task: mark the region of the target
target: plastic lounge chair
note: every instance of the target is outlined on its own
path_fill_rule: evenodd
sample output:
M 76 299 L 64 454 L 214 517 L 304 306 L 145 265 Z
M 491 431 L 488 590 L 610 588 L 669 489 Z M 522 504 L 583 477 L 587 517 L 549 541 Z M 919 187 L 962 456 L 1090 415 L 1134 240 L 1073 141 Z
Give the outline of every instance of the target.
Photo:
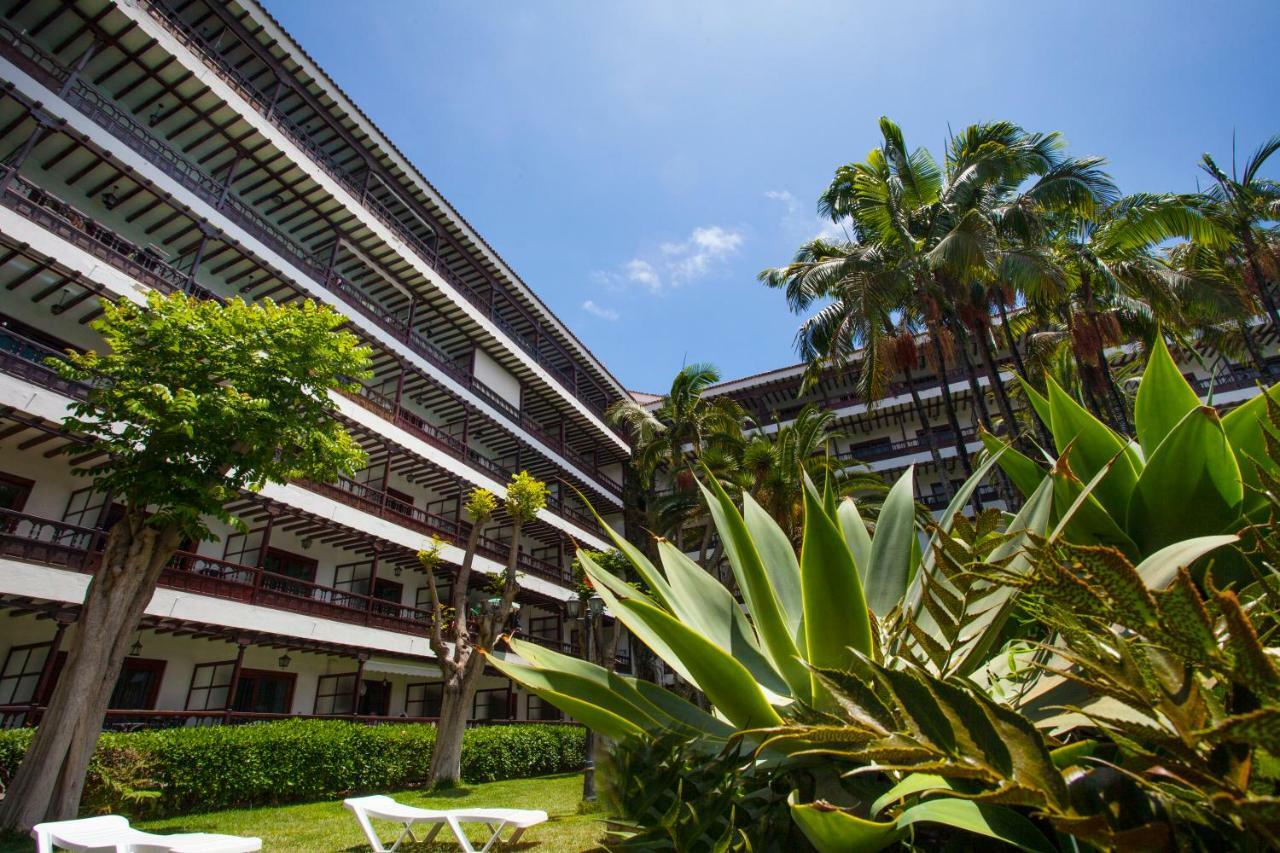
M 375 853 L 394 853 L 405 839 L 418 842 L 411 829 L 417 824 L 431 824 L 432 828 L 422 841 L 429 844 L 444 826 L 449 826 L 464 853 L 484 853 L 500 841 L 500 834 L 510 826 L 515 829 L 505 843 L 515 843 L 527 828 L 548 821 L 547 812 L 540 810 L 508 809 L 426 809 L 403 805 L 388 796 L 377 795 L 345 799 L 343 805 L 354 813 Z M 388 820 L 399 824 L 404 828 L 390 848 L 386 848 L 372 827 L 371 819 Z M 480 823 L 485 825 L 492 834 L 478 852 L 469 841 L 462 827 L 463 823 Z
M 131 827 L 127 819 L 116 814 L 99 817 L 44 823 L 35 826 L 30 833 L 36 839 L 37 853 L 54 853 L 54 849 L 63 849 L 80 853 L 254 853 L 263 849 L 259 838 L 203 833 L 191 833 L 163 835 L 144 832 Z

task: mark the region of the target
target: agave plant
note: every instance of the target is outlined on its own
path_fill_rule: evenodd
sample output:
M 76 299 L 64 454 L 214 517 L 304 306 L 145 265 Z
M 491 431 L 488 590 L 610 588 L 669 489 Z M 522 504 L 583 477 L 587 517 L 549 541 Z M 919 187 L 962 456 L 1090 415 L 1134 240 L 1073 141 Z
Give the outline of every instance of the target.
M 1204 405 L 1176 365 L 1162 339 L 1157 337 L 1139 384 L 1135 406 L 1136 439 L 1127 438 L 1103 424 L 1049 378 L 1045 396 L 1026 384 L 1022 388 L 1052 433 L 1058 456 L 1045 467 L 1012 449 L 1002 454 L 999 464 L 1020 491 L 1028 496 L 1049 481 L 1060 512 L 1080 501 L 1066 529 L 1066 538 L 1075 543 L 1113 546 L 1134 561 L 1182 539 L 1238 532 L 1264 511 L 1259 470 L 1275 472 L 1275 463 L 1266 456 L 1262 423 L 1267 398 L 1280 399 L 1280 386 L 1275 386 L 1222 416 L 1211 406 Z M 991 435 L 982 438 L 990 448 L 1003 446 Z M 1221 561 L 1238 569 L 1238 561 L 1227 555 Z M 1097 482 L 1086 494 L 1086 483 Z

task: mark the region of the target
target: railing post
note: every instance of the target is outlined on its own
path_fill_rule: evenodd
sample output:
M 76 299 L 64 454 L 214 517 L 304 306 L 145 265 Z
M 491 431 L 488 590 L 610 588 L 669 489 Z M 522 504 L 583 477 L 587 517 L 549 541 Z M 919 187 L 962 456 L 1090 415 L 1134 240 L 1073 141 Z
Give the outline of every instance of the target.
M 188 288 L 195 283 L 197 272 L 203 258 L 212 230 L 212 229 L 206 222 L 199 222 L 198 226 L 202 236 L 197 246 L 189 273 L 187 279 Z
M 263 586 L 264 566 L 276 513 L 272 510 L 268 510 L 266 522 L 258 551 L 255 568 L 256 569 L 253 581 L 253 592 L 251 596 L 251 601 L 257 602 L 258 592 Z
M 26 159 L 34 148 L 51 129 L 51 123 L 47 117 L 37 110 L 33 109 L 30 113 L 38 125 L 27 139 L 13 161 L 0 184 L 0 194 L 4 193 L 17 175 Z
M 397 379 L 397 384 L 394 401 L 395 406 L 393 416 L 398 415 L 401 407 L 406 371 L 406 365 L 401 360 L 399 373 Z
M 368 652 L 358 652 L 357 657 L 358 663 L 353 686 L 352 707 L 352 714 L 353 718 L 359 716 L 359 706 L 361 691 L 363 685 L 365 664 L 369 657 Z
M 411 295 L 408 313 L 406 321 L 405 336 L 405 340 L 408 341 L 412 339 L 413 331 L 413 327 L 416 317 L 416 312 L 418 300 Z
M 232 161 L 226 177 L 220 190 L 216 206 L 220 210 L 223 206 L 228 194 L 236 172 L 245 155 L 243 148 L 236 146 L 236 154 Z
M 250 642 L 248 637 L 241 636 L 237 638 L 237 655 L 233 667 L 232 675 L 224 708 L 223 720 L 224 724 L 229 724 L 231 717 L 240 679 L 245 651 Z
M 69 610 L 60 610 L 55 616 L 57 627 L 33 695 L 31 702 L 33 715 L 50 687 L 52 680 L 57 657 L 60 651 L 66 629 L 70 624 L 76 621 L 77 615 Z
M 74 66 L 69 73 L 58 93 L 60 97 L 65 96 L 74 84 L 87 64 L 96 52 L 100 44 L 96 36 L 88 47 L 81 55 Z

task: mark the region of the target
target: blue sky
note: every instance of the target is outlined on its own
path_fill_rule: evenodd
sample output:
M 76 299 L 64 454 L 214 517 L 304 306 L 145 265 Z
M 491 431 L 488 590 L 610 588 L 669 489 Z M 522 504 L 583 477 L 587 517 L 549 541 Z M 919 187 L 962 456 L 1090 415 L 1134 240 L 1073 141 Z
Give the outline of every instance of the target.
M 792 339 L 797 323 L 778 294 L 755 282 L 761 268 L 786 263 L 797 246 L 822 230 L 813 203 L 838 164 L 862 158 L 877 141 L 877 118 L 885 113 L 903 126 L 909 144 L 940 152 L 948 127 L 1006 118 L 1034 130 L 1061 130 L 1076 154 L 1104 154 L 1124 192 L 1193 190 L 1202 151 L 1229 163 L 1234 130 L 1242 159 L 1280 126 L 1280 65 L 1275 60 L 1274 34 L 1280 29 L 1280 3 L 1268 2 L 878 3 L 684 0 L 680 2 L 467 2 L 264 0 L 272 12 L 618 377 L 634 390 L 662 391 L 684 361 L 711 361 L 729 378 L 794 362 Z

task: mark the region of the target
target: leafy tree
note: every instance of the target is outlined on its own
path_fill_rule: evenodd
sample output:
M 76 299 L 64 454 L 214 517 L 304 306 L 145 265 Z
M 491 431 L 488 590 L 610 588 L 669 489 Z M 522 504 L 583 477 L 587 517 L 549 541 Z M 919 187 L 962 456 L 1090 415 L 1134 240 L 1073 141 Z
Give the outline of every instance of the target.
M 108 533 L 99 568 L 91 579 L 66 663 L 38 731 L 3 801 L 0 824 L 25 829 L 42 820 L 75 818 L 89 759 L 98 737 L 109 697 L 137 625 L 164 569 L 184 539 L 212 539 L 211 519 L 236 524 L 223 506 L 242 492 L 300 477 L 327 482 L 362 466 L 364 452 L 335 418 L 330 392 L 367 375 L 369 353 L 352 334 L 338 331 L 346 320 L 328 308 L 308 301 L 296 306 L 196 301 L 181 294 L 151 295 L 145 308 L 128 301 L 103 303 L 103 315 L 93 324 L 106 341 L 105 352 L 72 353 L 52 365 L 66 378 L 91 384 L 87 400 L 73 404 L 64 428 L 84 436 L 103 461 L 75 472 L 124 505 L 124 516 Z
M 507 487 L 504 507 L 512 525 L 510 550 L 496 599 L 481 604 L 475 621 L 468 620 L 468 587 L 477 546 L 484 526 L 498 509 L 498 500 L 492 492 L 478 488 L 471 491 L 464 506 L 471 525 L 460 568 L 453 581 L 451 602 L 442 602 L 435 581 L 436 572 L 442 563 L 444 543 L 438 540 L 417 554 L 427 576 L 432 613 L 429 643 L 443 674 L 442 701 L 428 781 L 430 785 L 453 785 L 461 780 L 461 749 L 466 726 L 484 664 L 480 652 L 493 649 L 508 620 L 519 586 L 517 567 L 521 530 L 546 506 L 548 487 L 524 470 L 512 475 Z
M 1265 141 L 1247 160 L 1242 171 L 1237 174 L 1233 164 L 1231 176 L 1226 173 L 1209 154 L 1203 154 L 1201 167 L 1213 180 L 1213 185 L 1202 194 L 1206 209 L 1215 222 L 1233 238 L 1229 253 L 1237 261 L 1247 287 L 1261 302 L 1273 327 L 1280 332 L 1280 308 L 1277 304 L 1276 283 L 1280 278 L 1280 262 L 1274 250 L 1274 223 L 1280 220 L 1280 182 L 1263 178 L 1260 173 L 1266 162 L 1280 150 L 1280 133 Z
M 683 468 L 687 445 L 694 458 L 699 458 L 708 448 L 731 446 L 739 444 L 745 412 L 731 399 L 720 396 L 706 397 L 703 392 L 720 380 L 720 374 L 712 364 L 688 364 L 676 374 L 670 389 L 652 409 L 633 400 L 621 400 L 611 406 L 606 415 L 610 423 L 623 428 L 632 435 L 632 465 L 645 488 L 652 486 L 654 475 L 660 471 L 675 472 Z

